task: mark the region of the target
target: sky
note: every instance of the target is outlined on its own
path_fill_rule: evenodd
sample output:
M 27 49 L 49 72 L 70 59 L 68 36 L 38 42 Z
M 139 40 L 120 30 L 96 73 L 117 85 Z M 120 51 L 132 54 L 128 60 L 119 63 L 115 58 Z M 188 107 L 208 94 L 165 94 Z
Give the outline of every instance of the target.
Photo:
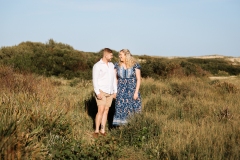
M 29 41 L 47 43 L 50 38 L 57 42 L 68 44 L 78 50 L 89 52 L 97 52 L 106 47 L 119 51 L 124 48 L 129 49 L 133 55 L 179 56 L 192 56 L 215 55 L 215 54 L 236 57 L 240 57 L 240 0 L 0 0 L 0 47 L 17 45 L 22 42 Z

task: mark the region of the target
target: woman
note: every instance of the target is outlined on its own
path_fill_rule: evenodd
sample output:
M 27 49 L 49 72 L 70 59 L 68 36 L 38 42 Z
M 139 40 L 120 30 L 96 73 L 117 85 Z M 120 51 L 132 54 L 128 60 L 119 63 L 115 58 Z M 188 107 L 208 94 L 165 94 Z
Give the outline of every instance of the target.
M 127 119 L 128 119 L 130 115 L 132 115 L 141 111 L 141 99 L 139 91 L 141 81 L 141 77 L 140 66 L 133 57 L 128 49 L 122 49 L 119 53 L 119 63 L 115 63 L 115 68 L 117 79 L 117 94 L 115 106 L 115 112 L 113 120 L 113 125 L 117 126 L 122 125 L 127 123 Z

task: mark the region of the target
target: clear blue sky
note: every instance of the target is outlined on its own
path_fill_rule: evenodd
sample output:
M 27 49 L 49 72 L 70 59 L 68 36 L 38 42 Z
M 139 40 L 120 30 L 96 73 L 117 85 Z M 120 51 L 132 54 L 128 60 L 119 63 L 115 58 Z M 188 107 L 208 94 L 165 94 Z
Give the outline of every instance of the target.
M 50 39 L 71 45 L 78 50 L 96 52 L 105 47 L 108 47 L 117 50 L 124 48 L 128 48 L 134 54 L 142 54 L 164 56 L 196 56 L 218 54 L 222 55 L 240 57 L 240 0 L 144 0 L 47 0 L 0 0 L 0 47 L 16 45 L 24 41 L 42 42 L 45 43 Z

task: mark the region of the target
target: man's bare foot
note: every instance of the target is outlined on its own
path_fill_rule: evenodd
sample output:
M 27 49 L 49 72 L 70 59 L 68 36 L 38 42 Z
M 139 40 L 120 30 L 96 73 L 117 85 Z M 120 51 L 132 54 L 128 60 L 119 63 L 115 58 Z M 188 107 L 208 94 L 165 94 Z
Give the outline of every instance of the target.
M 99 134 L 99 133 L 94 132 L 93 135 L 94 138 L 98 138 Z
M 103 132 L 99 132 L 102 136 L 106 136 L 107 135 L 106 132 L 102 133 Z

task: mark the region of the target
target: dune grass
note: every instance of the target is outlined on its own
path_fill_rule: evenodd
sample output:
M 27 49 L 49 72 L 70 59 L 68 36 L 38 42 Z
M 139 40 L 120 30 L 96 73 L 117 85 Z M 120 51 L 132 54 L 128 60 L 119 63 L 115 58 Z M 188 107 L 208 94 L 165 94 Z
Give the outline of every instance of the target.
M 149 78 L 142 80 L 141 91 L 143 106 L 143 112 L 131 118 L 128 125 L 117 128 L 112 128 L 111 121 L 114 108 L 112 107 L 109 115 L 108 136 L 95 139 L 92 137 L 93 127 L 93 121 L 96 111 L 96 104 L 93 97 L 91 81 L 86 81 L 78 79 L 66 80 L 53 77 L 48 78 L 31 74 L 24 74 L 16 73 L 10 67 L 1 66 L 0 69 L 0 118 L 0 159 L 240 159 L 240 112 L 239 108 L 240 100 L 240 90 L 239 92 L 240 81 L 239 76 L 233 79 L 211 80 L 207 78 L 186 77 L 162 79 L 156 80 Z

